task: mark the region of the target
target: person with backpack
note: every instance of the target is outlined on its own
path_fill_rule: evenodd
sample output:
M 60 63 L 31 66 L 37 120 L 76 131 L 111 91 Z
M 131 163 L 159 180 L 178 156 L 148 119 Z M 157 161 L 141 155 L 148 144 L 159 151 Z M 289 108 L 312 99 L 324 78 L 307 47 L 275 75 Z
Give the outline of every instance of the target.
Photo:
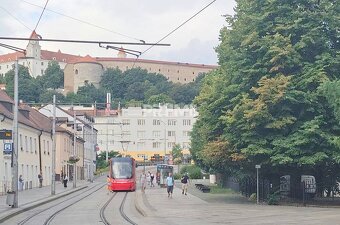
M 187 195 L 187 191 L 188 187 L 189 179 L 188 173 L 185 173 L 184 177 L 183 175 L 181 179 L 182 187 L 182 194 L 183 194 Z
M 167 178 L 166 177 L 166 182 L 167 188 L 168 198 L 172 198 L 173 191 L 174 185 L 174 179 L 171 172 L 170 172 Z

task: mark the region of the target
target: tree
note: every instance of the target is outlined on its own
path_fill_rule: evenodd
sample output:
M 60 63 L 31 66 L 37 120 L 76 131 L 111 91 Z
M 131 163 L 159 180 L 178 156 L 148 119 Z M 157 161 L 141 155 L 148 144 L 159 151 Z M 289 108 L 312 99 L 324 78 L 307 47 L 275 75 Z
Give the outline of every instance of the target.
M 148 98 L 147 102 L 149 105 L 164 104 L 168 103 L 173 104 L 175 104 L 175 101 L 171 99 L 168 95 L 164 94 L 159 94 L 157 95 L 153 95 Z
M 23 100 L 25 102 L 39 102 L 39 98 L 42 88 L 36 80 L 29 75 L 29 73 L 28 68 L 21 65 L 19 65 L 18 72 L 18 96 L 19 100 Z M 9 71 L 5 74 L 6 90 L 9 96 L 14 97 L 14 77 L 15 73 L 14 68 L 13 69 Z
M 55 89 L 64 87 L 64 75 L 63 71 L 60 67 L 59 63 L 57 61 L 53 60 L 54 61 L 49 61 L 48 66 L 42 76 L 37 78 L 42 83 L 42 87 L 45 89 L 50 88 Z
M 253 1 L 237 0 L 236 15 L 226 17 L 229 26 L 222 29 L 220 34 L 221 44 L 217 47 L 220 69 L 207 75 L 204 79 L 200 93 L 195 99 L 200 115 L 192 133 L 192 154 L 203 165 L 222 170 L 226 173 L 235 170 L 251 174 L 255 164 L 262 164 L 261 172 L 268 177 L 276 177 L 288 173 L 300 174 L 306 172 L 315 175 L 319 182 L 338 169 L 340 152 L 339 136 L 340 132 L 339 121 L 336 116 L 338 103 L 329 91 L 339 87 L 336 82 L 339 77 L 339 44 L 337 32 L 337 4 L 333 1 L 301 1 L 257 0 Z M 235 154 L 243 160 L 230 161 L 230 154 Z

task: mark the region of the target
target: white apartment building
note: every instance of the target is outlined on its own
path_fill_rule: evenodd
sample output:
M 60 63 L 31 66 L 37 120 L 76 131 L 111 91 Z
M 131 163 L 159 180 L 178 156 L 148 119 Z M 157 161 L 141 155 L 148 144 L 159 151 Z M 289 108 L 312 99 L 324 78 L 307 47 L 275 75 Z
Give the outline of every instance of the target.
M 119 110 L 117 114 L 109 115 L 95 116 L 95 127 L 98 131 L 98 144 L 100 151 L 117 151 L 124 155 L 129 155 L 133 157 L 137 160 L 141 160 L 145 154 L 149 159 L 152 155 L 157 154 L 164 156 L 170 153 L 175 144 L 179 144 L 183 149 L 184 154 L 189 154 L 190 142 L 190 135 L 198 113 L 195 108 L 191 106 L 182 108 L 176 107 L 171 108 L 166 105 L 154 108 L 131 107 Z

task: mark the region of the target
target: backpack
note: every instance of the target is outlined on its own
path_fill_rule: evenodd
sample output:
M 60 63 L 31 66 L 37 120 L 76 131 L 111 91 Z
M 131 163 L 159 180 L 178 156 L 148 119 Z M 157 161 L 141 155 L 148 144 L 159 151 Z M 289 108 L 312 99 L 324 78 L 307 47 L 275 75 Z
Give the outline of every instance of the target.
M 182 183 L 184 183 L 184 179 L 185 181 L 184 177 L 182 177 L 181 182 Z

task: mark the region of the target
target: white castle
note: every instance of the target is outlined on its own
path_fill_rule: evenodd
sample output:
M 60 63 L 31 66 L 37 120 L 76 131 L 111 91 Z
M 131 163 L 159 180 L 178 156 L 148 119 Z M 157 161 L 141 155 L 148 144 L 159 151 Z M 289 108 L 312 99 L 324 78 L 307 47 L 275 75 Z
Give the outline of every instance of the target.
M 146 70 L 151 73 L 158 73 L 164 75 L 169 81 L 181 83 L 188 83 L 194 81 L 200 73 L 206 73 L 218 67 L 213 65 L 196 64 L 173 62 L 151 60 L 128 58 L 123 50 L 118 52 L 117 57 L 102 57 L 80 56 L 63 53 L 59 50 L 56 52 L 45 50 L 41 50 L 41 47 L 39 43 L 40 36 L 34 30 L 29 38 L 35 40 L 30 40 L 26 48 L 26 55 L 20 52 L 16 52 L 2 55 L 0 55 L 0 75 L 4 76 L 11 68 L 17 58 L 20 64 L 29 68 L 30 75 L 33 77 L 41 76 L 47 68 L 48 62 L 54 60 L 58 62 L 60 66 L 64 71 L 64 94 L 71 92 L 77 92 L 78 88 L 85 85 L 87 83 L 92 83 L 98 88 L 102 73 L 108 68 L 118 68 L 123 71 L 130 69 L 133 67 L 137 68 L 139 67 Z

